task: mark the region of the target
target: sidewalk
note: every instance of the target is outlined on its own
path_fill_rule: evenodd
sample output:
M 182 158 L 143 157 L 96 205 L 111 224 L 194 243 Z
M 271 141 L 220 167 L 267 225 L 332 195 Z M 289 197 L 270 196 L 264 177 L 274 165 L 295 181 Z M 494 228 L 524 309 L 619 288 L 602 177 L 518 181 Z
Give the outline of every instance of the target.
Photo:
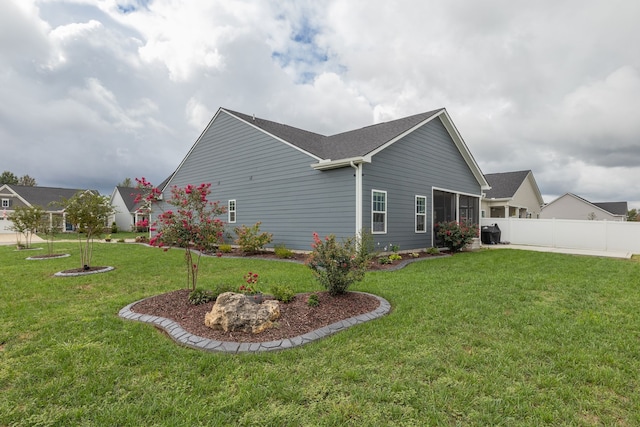
M 482 245 L 482 248 L 493 249 L 506 249 L 525 250 L 541 252 L 546 252 L 579 255 L 615 258 L 630 259 L 633 254 L 629 252 L 615 251 L 602 251 L 590 250 L 574 249 L 562 248 L 544 247 L 524 245 L 502 244 L 496 245 Z
M 0 233 L 0 245 L 15 245 L 17 241 L 16 238 L 16 233 Z M 32 240 L 32 244 L 41 243 L 46 242 L 38 236 L 33 234 Z M 21 240 L 24 244 L 24 236 L 21 236 Z

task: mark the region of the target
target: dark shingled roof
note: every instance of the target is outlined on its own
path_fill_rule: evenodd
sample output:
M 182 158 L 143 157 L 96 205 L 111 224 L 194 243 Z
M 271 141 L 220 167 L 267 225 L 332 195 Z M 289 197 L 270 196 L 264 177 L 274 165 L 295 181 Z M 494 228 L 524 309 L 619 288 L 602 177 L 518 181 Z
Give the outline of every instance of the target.
M 126 206 L 129 212 L 133 212 L 139 207 L 140 203 L 136 204 L 135 199 L 140 190 L 134 187 L 129 187 L 117 186 L 116 188 L 123 199 Z
M 489 199 L 493 198 L 497 199 L 512 198 L 523 182 L 531 171 L 529 170 L 525 170 L 523 171 L 507 172 L 503 173 L 485 174 L 485 178 L 492 188 L 486 192 L 486 198 Z
M 32 206 L 39 206 L 45 209 L 50 208 L 49 204 L 53 202 L 60 202 L 64 199 L 68 199 L 74 196 L 77 192 L 86 190 L 48 187 L 30 186 L 8 185 L 12 190 L 28 202 Z M 53 209 L 57 209 L 57 207 L 53 207 Z
M 592 202 L 592 204 L 614 215 L 621 215 L 626 216 L 628 212 L 628 207 L 627 202 Z
M 429 118 L 444 110 L 440 109 L 366 127 L 330 136 L 325 136 L 286 125 L 266 120 L 229 110 L 223 110 L 295 146 L 320 158 L 333 160 L 364 156 L 368 154 Z

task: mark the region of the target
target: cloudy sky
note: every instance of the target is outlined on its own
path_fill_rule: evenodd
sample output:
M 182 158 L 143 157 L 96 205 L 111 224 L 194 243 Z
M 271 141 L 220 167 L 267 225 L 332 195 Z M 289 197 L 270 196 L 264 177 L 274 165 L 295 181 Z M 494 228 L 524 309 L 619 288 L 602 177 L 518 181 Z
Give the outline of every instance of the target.
M 329 135 L 445 106 L 484 173 L 531 169 L 547 203 L 568 191 L 592 201 L 626 201 L 640 209 L 640 2 L 636 0 L 511 1 L 346 0 L 1 0 L 0 13 L 0 170 L 34 177 L 41 186 L 95 188 L 108 195 L 123 178 L 145 177 L 158 184 L 176 167 L 220 106 Z

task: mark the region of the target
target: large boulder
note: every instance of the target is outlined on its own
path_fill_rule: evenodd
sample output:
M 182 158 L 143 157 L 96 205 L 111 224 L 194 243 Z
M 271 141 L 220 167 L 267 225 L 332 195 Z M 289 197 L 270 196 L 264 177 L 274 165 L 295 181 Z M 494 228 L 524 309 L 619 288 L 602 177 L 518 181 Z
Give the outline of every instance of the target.
M 214 305 L 211 311 L 205 315 L 205 325 L 215 330 L 222 330 L 226 332 L 238 331 L 259 333 L 273 326 L 273 321 L 280 317 L 279 305 L 277 300 L 267 300 L 260 304 L 256 304 L 242 294 L 230 292 L 226 292 L 218 296 Z

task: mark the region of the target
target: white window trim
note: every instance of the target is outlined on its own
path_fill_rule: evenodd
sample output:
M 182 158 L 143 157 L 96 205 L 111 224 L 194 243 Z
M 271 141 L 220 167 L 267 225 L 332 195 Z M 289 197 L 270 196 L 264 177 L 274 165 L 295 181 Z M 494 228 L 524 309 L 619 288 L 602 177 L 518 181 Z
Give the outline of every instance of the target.
M 414 211 L 415 216 L 414 221 L 414 229 L 415 233 L 423 234 L 427 232 L 427 223 L 426 221 L 427 217 L 426 213 L 427 213 L 427 196 L 416 195 L 415 198 L 414 208 L 415 212 Z M 420 214 L 417 211 L 418 199 L 424 199 L 424 213 Z M 418 230 L 417 226 L 418 224 L 418 216 L 423 216 L 424 218 L 423 225 L 424 223 L 424 230 Z
M 228 202 L 228 223 L 236 223 L 237 219 L 237 204 L 236 199 L 230 199 Z M 231 220 L 231 215 L 233 211 L 233 220 Z M 231 209 L 231 205 L 233 202 L 233 208 L 235 209 Z
M 5 199 L 3 198 L 1 202 L 2 206 L 1 206 L 2 208 L 6 208 L 10 207 L 10 199 Z
M 388 202 L 387 191 L 372 189 L 371 194 L 371 234 L 386 234 L 387 232 Z M 374 193 L 380 193 L 384 194 L 384 205 L 385 211 L 374 211 Z M 384 231 L 374 231 L 374 213 L 384 213 Z

